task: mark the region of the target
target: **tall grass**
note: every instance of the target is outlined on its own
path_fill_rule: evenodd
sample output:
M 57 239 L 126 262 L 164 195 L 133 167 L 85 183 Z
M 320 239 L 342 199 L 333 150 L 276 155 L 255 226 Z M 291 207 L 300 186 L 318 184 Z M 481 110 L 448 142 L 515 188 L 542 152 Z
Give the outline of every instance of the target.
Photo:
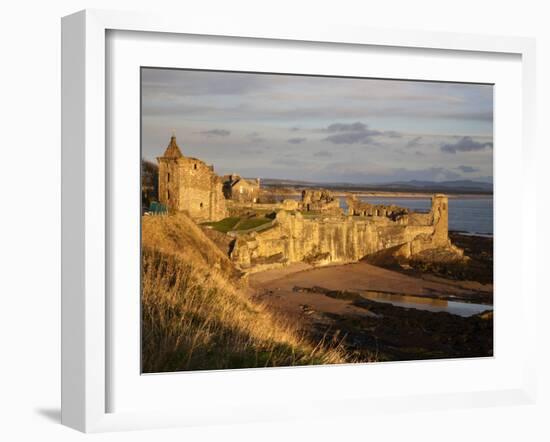
M 169 242 L 174 240 L 173 236 L 177 230 L 187 223 L 186 219 L 172 219 L 164 217 L 161 225 L 157 219 L 143 230 L 148 235 L 154 233 L 163 249 L 152 247 L 150 239 L 144 238 L 142 254 L 142 368 L 144 372 L 150 372 L 284 366 L 339 363 L 347 362 L 339 342 L 326 342 L 312 343 L 293 326 L 266 309 L 263 305 L 249 299 L 232 277 L 225 265 L 208 266 L 208 260 L 200 257 L 218 256 L 214 246 L 200 229 L 180 229 L 176 243 L 201 245 L 213 249 L 191 254 L 179 249 L 170 250 Z M 170 232 L 170 240 L 161 241 L 162 232 Z
M 279 366 L 337 363 L 345 361 L 337 344 L 331 349 L 322 343 L 313 346 L 289 325 L 276 318 L 263 307 L 250 301 L 222 277 L 217 271 L 203 272 L 176 256 L 145 248 L 142 255 L 142 360 L 144 372 Z

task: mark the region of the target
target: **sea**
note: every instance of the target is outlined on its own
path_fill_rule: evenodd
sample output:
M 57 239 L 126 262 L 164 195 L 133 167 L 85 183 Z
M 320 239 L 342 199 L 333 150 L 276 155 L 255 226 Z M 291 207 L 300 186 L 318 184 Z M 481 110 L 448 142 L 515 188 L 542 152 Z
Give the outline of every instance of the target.
M 459 196 L 453 198 L 449 198 L 449 230 L 475 235 L 493 237 L 493 196 L 487 196 L 465 197 Z M 413 211 L 429 212 L 431 205 L 431 198 L 423 198 L 380 197 L 359 197 L 360 200 L 373 204 L 392 205 L 407 208 Z M 297 195 L 280 195 L 280 201 L 286 198 L 299 200 L 301 197 Z M 340 207 L 347 211 L 347 205 L 344 197 L 340 197 Z
M 490 197 L 477 197 L 473 198 L 463 197 L 449 198 L 449 230 L 463 232 L 478 235 L 493 236 L 493 199 L 491 195 Z M 428 212 L 431 206 L 431 200 L 427 198 L 410 198 L 388 197 L 381 198 L 367 197 L 361 197 L 360 200 L 374 204 L 379 204 L 388 205 L 392 204 L 412 210 Z M 346 207 L 345 199 L 341 197 L 340 202 L 341 207 L 345 209 Z

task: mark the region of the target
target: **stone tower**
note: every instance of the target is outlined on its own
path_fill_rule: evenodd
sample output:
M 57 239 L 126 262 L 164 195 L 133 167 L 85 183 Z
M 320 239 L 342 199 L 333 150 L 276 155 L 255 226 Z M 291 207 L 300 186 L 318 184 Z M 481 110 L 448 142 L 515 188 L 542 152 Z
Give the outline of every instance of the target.
M 434 232 L 433 239 L 437 246 L 444 246 L 449 243 L 448 234 L 448 196 L 441 194 L 436 194 L 432 196 L 432 207 L 431 211 L 433 218 Z
M 198 222 L 209 221 L 216 221 L 224 218 L 228 215 L 222 188 L 222 179 L 214 173 L 213 167 L 196 158 L 186 157 L 182 154 L 174 134 L 162 157 L 157 158 L 159 165 L 159 201 L 166 206 L 170 212 L 184 211 Z

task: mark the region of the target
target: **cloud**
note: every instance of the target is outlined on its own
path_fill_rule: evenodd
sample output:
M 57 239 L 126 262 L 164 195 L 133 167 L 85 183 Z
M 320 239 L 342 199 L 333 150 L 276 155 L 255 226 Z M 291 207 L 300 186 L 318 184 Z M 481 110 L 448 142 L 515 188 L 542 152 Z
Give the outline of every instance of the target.
M 475 167 L 463 165 L 461 165 L 456 168 L 459 170 L 460 170 L 465 173 L 470 173 L 479 172 L 480 169 Z
M 405 177 L 444 176 L 446 172 L 427 169 L 441 167 L 472 179 L 492 173 L 492 149 L 487 146 L 477 152 L 470 153 L 477 161 L 470 161 L 457 143 L 464 136 L 469 136 L 478 143 L 492 142 L 493 87 L 488 85 L 388 80 L 319 77 L 143 68 L 142 73 L 142 144 L 144 156 L 152 160 L 162 154 L 169 139 L 171 128 L 176 128 L 185 155 L 195 156 L 215 165 L 217 171 L 239 172 L 251 176 L 264 176 L 326 181 L 400 180 Z M 352 167 L 350 177 L 333 169 L 334 163 L 343 162 Z M 480 169 L 478 173 L 465 172 L 456 167 L 470 164 Z M 308 138 L 301 144 L 288 143 L 289 138 Z M 417 147 L 406 147 L 407 143 L 420 135 Z M 297 154 L 292 160 L 303 160 L 303 165 L 284 157 L 290 152 Z M 271 163 L 278 158 L 284 159 L 285 164 Z M 400 177 L 398 167 L 406 168 Z
M 332 157 L 332 154 L 329 152 L 325 150 L 321 151 L 319 151 L 313 154 L 313 156 L 318 157 L 324 157 L 329 158 L 327 157 Z
M 174 97 L 189 96 L 228 95 L 240 95 L 260 90 L 265 87 L 265 82 L 261 76 L 244 73 L 223 72 L 209 71 L 195 71 L 171 69 L 144 68 L 142 71 L 142 83 L 144 90 L 148 93 L 160 94 L 166 99 L 170 99 Z
M 272 161 L 272 164 L 279 165 L 288 166 L 292 166 L 305 167 L 306 165 L 307 164 L 303 161 L 295 158 L 277 158 Z
M 262 154 L 265 152 L 260 149 L 241 149 L 239 152 L 247 155 L 252 154 L 257 155 Z
M 200 133 L 209 137 L 225 137 L 230 135 L 232 133 L 228 130 L 222 129 L 211 129 L 213 130 L 209 130 L 200 132 Z
M 267 140 L 264 139 L 266 138 L 261 137 L 261 135 L 257 132 L 252 132 L 247 135 L 248 138 L 251 143 L 261 143 Z
M 422 139 L 421 135 L 411 139 L 407 142 L 406 147 L 408 148 L 412 148 L 417 147 L 421 144 L 420 142 Z
M 322 131 L 332 133 L 334 135 L 330 135 L 323 139 L 324 141 L 328 141 L 335 144 L 354 144 L 359 143 L 366 144 L 370 142 L 374 136 L 382 135 L 384 133 L 377 130 L 371 130 L 366 124 L 359 122 L 349 124 L 343 123 L 333 123 Z
M 349 124 L 343 123 L 334 123 L 328 126 L 327 130 L 325 131 L 332 132 L 338 132 L 359 131 L 363 131 L 367 129 L 369 127 L 365 124 L 360 122 L 356 122 L 354 123 Z
M 489 85 L 455 84 L 432 82 L 414 82 L 394 80 L 358 79 L 261 74 L 229 72 L 142 68 L 142 90 L 143 116 L 148 117 L 169 115 L 206 121 L 243 122 L 250 126 L 250 120 L 283 121 L 285 127 L 298 129 L 304 125 L 314 124 L 311 120 L 318 119 L 322 126 L 329 118 L 335 121 L 361 121 L 373 117 L 377 119 L 388 118 L 393 121 L 406 118 L 412 120 L 412 124 L 419 124 L 431 126 L 444 120 L 443 124 L 465 126 L 474 122 L 490 130 L 493 118 L 492 106 L 493 88 Z M 399 126 L 383 126 L 389 128 L 400 130 Z M 387 137 L 397 135 L 387 131 Z
M 466 136 L 460 138 L 456 143 L 446 144 L 442 144 L 440 148 L 442 152 L 453 154 L 455 154 L 458 152 L 467 152 L 484 150 L 486 148 L 490 149 L 494 146 L 492 142 L 479 142 L 475 141 L 472 137 Z
M 383 134 L 389 138 L 401 138 L 402 136 L 402 134 L 400 132 L 392 130 L 388 131 L 383 132 Z
M 324 169 L 326 181 L 336 181 L 369 184 L 370 183 L 386 183 L 400 181 L 420 180 L 425 181 L 442 181 L 455 180 L 463 177 L 455 171 L 442 167 L 411 168 L 407 167 L 388 167 L 381 164 L 371 164 L 366 168 L 365 166 L 347 162 L 348 163 L 335 163 L 327 165 Z
M 300 144 L 306 141 L 308 139 L 304 138 L 291 138 L 287 140 L 288 143 L 293 144 Z

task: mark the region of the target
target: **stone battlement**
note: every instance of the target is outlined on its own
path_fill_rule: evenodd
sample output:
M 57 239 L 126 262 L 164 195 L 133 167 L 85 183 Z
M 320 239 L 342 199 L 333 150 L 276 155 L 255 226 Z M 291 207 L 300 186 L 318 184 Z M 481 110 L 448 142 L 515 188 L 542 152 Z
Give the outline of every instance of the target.
M 377 205 L 361 201 L 354 195 L 346 197 L 346 201 L 348 208 L 348 214 L 352 216 L 383 217 L 387 217 L 395 221 L 403 220 L 403 223 L 406 223 L 406 216 L 409 212 L 409 210 L 395 205 Z
M 308 189 L 302 191 L 302 198 L 299 204 L 299 208 L 303 211 L 308 212 L 317 212 L 337 214 L 343 213 L 339 204 L 339 198 L 334 197 L 333 193 L 324 189 Z
M 251 272 L 265 268 L 266 261 L 273 267 L 280 266 L 296 262 L 306 262 L 317 265 L 354 262 L 371 255 L 386 251 L 393 257 L 407 259 L 426 250 L 435 249 L 445 249 L 456 255 L 457 259 L 462 256 L 462 252 L 452 246 L 448 238 L 448 198 L 444 195 L 433 195 L 431 212 L 421 219 L 425 223 L 408 223 L 406 218 L 399 218 L 394 220 L 387 216 L 360 217 L 350 216 L 319 217 L 315 218 L 304 217 L 299 211 L 278 211 L 273 227 L 265 231 L 239 236 L 236 240 L 230 257 L 240 269 Z

